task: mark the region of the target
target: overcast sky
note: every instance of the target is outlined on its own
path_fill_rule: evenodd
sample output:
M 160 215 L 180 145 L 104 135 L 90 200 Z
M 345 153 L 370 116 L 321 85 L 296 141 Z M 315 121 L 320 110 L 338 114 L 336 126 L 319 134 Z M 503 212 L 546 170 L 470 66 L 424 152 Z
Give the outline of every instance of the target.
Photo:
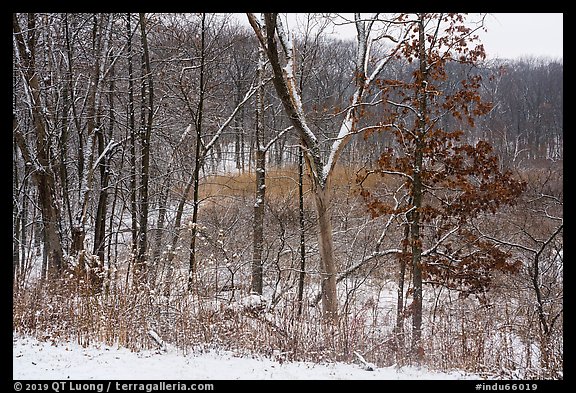
M 480 36 L 489 57 L 514 58 L 525 56 L 546 56 L 557 59 L 563 58 L 563 13 L 496 13 L 487 15 L 486 24 L 488 31 Z
M 480 32 L 481 41 L 484 45 L 488 58 L 516 58 L 528 56 L 540 57 L 544 56 L 559 59 L 563 59 L 563 13 L 492 13 L 487 15 L 485 22 L 487 33 Z M 345 29 L 341 30 L 340 36 L 354 37 L 355 29 L 351 24 Z M 291 26 L 294 21 L 292 13 L 287 21 Z M 479 14 L 473 14 L 468 18 L 472 19 Z M 352 18 L 352 14 L 341 14 Z M 240 16 L 246 21 L 246 15 Z

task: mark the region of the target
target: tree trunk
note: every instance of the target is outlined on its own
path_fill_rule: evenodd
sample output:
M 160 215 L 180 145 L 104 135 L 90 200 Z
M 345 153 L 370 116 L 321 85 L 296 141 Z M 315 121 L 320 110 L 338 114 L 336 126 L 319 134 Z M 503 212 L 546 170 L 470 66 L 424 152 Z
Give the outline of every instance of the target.
M 324 320 L 335 324 L 338 316 L 338 305 L 336 279 L 336 269 L 333 248 L 333 239 L 332 226 L 329 208 L 330 204 L 329 187 L 321 188 L 315 186 L 314 193 L 318 224 L 318 237 L 321 266 L 321 283 L 323 314 Z
M 303 182 L 304 165 L 303 160 L 303 153 L 301 148 L 299 148 L 298 160 L 299 178 L 298 186 L 299 192 L 299 221 L 300 243 L 300 269 L 298 283 L 298 315 L 300 316 L 302 313 L 303 297 L 305 276 L 306 258 L 305 252 L 306 252 L 304 224 L 305 226 L 304 213 L 304 205 Z
M 329 179 L 338 158 L 352 136 L 355 127 L 356 105 L 360 103 L 366 89 L 382 69 L 387 61 L 381 60 L 368 78 L 367 69 L 370 55 L 368 43 L 372 22 L 362 21 L 359 13 L 355 14 L 355 22 L 358 33 L 357 39 L 355 79 L 356 87 L 352 100 L 352 104 L 347 111 L 338 131 L 338 136 L 332 144 L 328 159 L 324 163 L 318 138 L 308 125 L 302 102 L 301 94 L 298 90 L 295 76 L 296 70 L 294 59 L 295 52 L 290 35 L 286 33 L 276 13 L 264 13 L 264 26 L 254 14 L 248 13 L 248 20 L 266 53 L 274 74 L 273 83 L 277 94 L 292 124 L 299 135 L 305 148 L 307 164 L 310 172 L 318 217 L 318 230 L 322 277 L 322 297 L 324 317 L 327 324 L 334 324 L 337 320 L 338 302 L 336 288 L 336 268 L 333 247 L 332 231 L 330 214 Z M 279 51 L 279 44 L 282 48 L 282 56 Z
M 233 123 L 234 123 L 235 137 L 235 167 L 239 172 L 244 173 L 244 164 L 245 157 L 244 152 L 245 148 L 243 120 L 240 120 L 244 118 L 244 108 L 242 108 L 240 112 L 240 118 L 235 117 Z M 236 90 L 236 101 L 235 106 L 238 107 L 242 99 L 241 86 L 238 82 Z
M 20 207 L 20 203 L 15 200 L 18 196 L 19 179 L 16 158 L 16 143 L 13 146 L 13 277 L 13 289 L 15 292 L 19 274 L 21 238 L 21 225 L 23 221 L 22 216 L 22 210 Z
M 84 242 L 86 235 L 86 224 L 89 216 L 90 202 L 93 197 L 93 187 L 95 167 L 94 163 L 98 141 L 103 143 L 102 127 L 100 123 L 101 97 L 102 93 L 100 87 L 104 77 L 104 69 L 108 52 L 112 22 L 111 15 L 93 16 L 92 34 L 94 38 L 92 42 L 92 52 L 95 59 L 92 71 L 91 80 L 86 99 L 86 110 L 87 116 L 86 123 L 88 143 L 87 144 L 84 158 L 88 157 L 88 162 L 80 181 L 81 197 L 81 202 L 76 213 L 72 229 L 72 244 L 71 255 L 77 259 L 78 267 L 86 276 L 86 280 L 91 290 L 100 291 L 102 283 L 101 270 L 103 265 L 99 265 L 91 258 L 85 259 L 86 249 Z M 95 231 L 100 236 L 98 227 L 103 222 L 95 222 Z
M 131 13 L 128 13 L 126 25 L 127 43 L 128 59 L 127 57 L 128 67 L 128 122 L 128 127 L 130 134 L 130 200 L 131 222 L 131 261 L 129 268 L 135 263 L 138 252 L 138 214 L 137 191 L 137 173 L 136 168 L 137 164 L 136 155 L 136 145 L 137 137 L 135 121 L 134 89 L 133 55 L 131 27 Z M 126 278 L 128 284 L 129 272 L 128 270 Z
M 206 15 L 202 13 L 201 22 L 201 31 L 200 38 L 201 42 L 200 71 L 199 80 L 200 92 L 197 110 L 196 127 L 196 136 L 195 165 L 193 175 L 193 206 L 192 225 L 190 247 L 189 269 L 188 278 L 188 290 L 191 291 L 193 286 L 194 277 L 197 265 L 196 256 L 196 245 L 199 199 L 199 177 L 200 171 L 203 165 L 206 152 L 202 147 L 202 126 L 205 86 L 205 21 Z
M 196 248 L 197 228 L 199 204 L 199 175 L 202 162 L 200 147 L 201 140 L 200 139 L 201 135 L 199 131 L 197 134 L 195 167 L 193 173 L 193 177 L 192 181 L 193 185 L 193 207 L 192 218 L 191 237 L 189 249 L 190 248 L 188 281 L 188 290 L 191 291 L 193 287 L 194 276 L 197 268 Z
M 404 295 L 405 277 L 407 261 L 409 243 L 410 229 L 409 224 L 406 224 L 404 230 L 404 235 L 403 252 L 399 257 L 399 270 L 397 296 L 397 308 L 396 321 L 394 329 L 394 333 L 396 342 L 397 359 L 397 363 L 403 362 L 405 353 L 404 327 Z
M 100 174 L 100 187 L 95 222 L 95 230 L 94 237 L 93 254 L 96 255 L 99 262 L 98 270 L 102 270 L 104 266 L 105 233 L 106 227 L 107 206 L 108 190 L 107 192 L 109 178 L 106 158 L 103 158 L 99 164 Z M 98 131 L 98 147 L 99 155 L 103 153 L 105 143 L 102 129 Z M 101 287 L 102 281 L 100 276 L 100 283 L 93 283 Z
M 34 225 L 27 226 L 29 211 L 29 198 L 23 196 L 22 201 L 21 210 L 20 215 L 21 221 L 19 237 L 20 251 L 20 265 L 18 269 L 20 272 L 24 272 L 25 270 L 29 254 L 33 252 L 29 247 L 28 243 L 28 239 L 33 237 L 32 233 L 33 231 Z M 31 167 L 25 165 L 22 189 L 22 195 L 24 196 L 28 195 L 30 182 L 29 181 Z
M 412 190 L 413 209 L 410 214 L 410 240 L 412 255 L 413 298 L 412 309 L 412 332 L 411 357 L 415 363 L 420 364 L 423 360 L 424 354 L 421 340 L 422 326 L 422 244 L 420 236 L 421 223 L 420 218 L 420 211 L 422 206 L 423 186 L 421 176 L 423 161 L 424 138 L 426 130 L 427 104 L 426 90 L 428 69 L 426 56 L 425 39 L 423 17 L 419 18 L 419 73 L 416 79 L 418 87 L 418 112 L 416 136 L 415 140 L 414 163 Z
M 37 163 L 39 169 L 33 173 L 38 190 L 38 197 L 44 226 L 45 254 L 47 261 L 47 278 L 60 278 L 64 267 L 62 241 L 59 227 L 60 213 L 60 204 L 57 197 L 58 193 L 55 184 L 55 174 L 52 169 L 48 129 L 44 120 L 38 73 L 35 66 L 35 51 L 37 31 L 35 25 L 36 17 L 33 13 L 28 15 L 27 41 L 25 39 L 20 27 L 16 14 L 13 14 L 13 30 L 15 38 L 16 52 L 19 62 L 20 69 L 29 88 L 32 101 L 31 113 L 36 137 L 36 158 L 32 157 L 24 136 L 20 133 L 17 118 L 14 114 L 13 123 L 14 135 L 26 162 Z
M 140 201 L 140 210 L 138 246 L 138 252 L 134 272 L 136 281 L 138 285 L 145 283 L 147 279 L 148 259 L 147 261 L 148 241 L 148 222 L 149 204 L 150 204 L 148 192 L 149 185 L 150 157 L 150 144 L 153 116 L 153 110 L 154 94 L 152 72 L 151 70 L 146 27 L 145 13 L 139 13 L 139 20 L 141 33 L 142 55 L 142 78 L 141 91 L 142 107 L 141 132 L 140 139 L 142 151 L 141 167 Z
M 255 114 L 256 116 L 255 141 L 255 182 L 256 182 L 253 224 L 253 252 L 251 292 L 261 295 L 263 288 L 263 263 L 262 259 L 263 249 L 263 233 L 266 183 L 265 183 L 266 151 L 263 146 L 264 116 L 264 88 L 262 84 L 264 76 L 264 50 L 259 46 L 259 56 L 257 70 L 257 77 L 260 85 L 257 92 L 257 97 Z
M 59 173 L 63 190 L 63 201 L 66 211 L 70 229 L 73 225 L 72 208 L 70 200 L 70 191 L 68 176 L 68 167 L 67 163 L 68 157 L 69 140 L 68 133 L 73 121 L 76 125 L 77 132 L 80 128 L 76 108 L 74 89 L 73 67 L 74 57 L 70 37 L 68 19 L 68 14 L 64 14 L 65 43 L 67 63 L 67 67 L 65 75 L 66 82 L 63 87 L 62 124 L 62 130 L 58 139 L 60 155 L 60 166 Z M 73 119 L 68 118 L 71 110 L 73 114 Z
M 97 270 L 99 274 L 95 277 L 94 289 L 101 290 L 104 282 L 104 277 L 102 273 L 104 269 L 105 256 L 106 221 L 108 206 L 108 190 L 110 175 L 109 162 L 111 151 L 105 152 L 106 144 L 111 141 L 115 124 L 114 96 L 115 88 L 113 74 L 114 69 L 112 67 L 109 95 L 109 118 L 110 120 L 106 136 L 103 129 L 97 129 L 98 149 L 98 156 L 102 158 L 98 164 L 100 172 L 100 186 L 95 223 L 95 229 L 93 250 L 93 254 L 96 255 L 98 263 Z
M 53 177 L 49 176 L 41 176 L 38 182 L 39 194 L 39 199 L 41 207 L 43 221 L 43 225 L 45 258 L 47 258 L 47 278 L 51 279 L 60 277 L 64 269 L 63 252 L 61 244 L 61 240 L 59 226 L 60 212 L 59 208 L 54 201 L 54 184 Z
M 412 314 L 412 330 L 411 357 L 418 365 L 423 359 L 423 352 L 421 340 L 422 320 L 422 260 L 421 256 L 422 252 L 420 236 L 420 220 L 418 211 L 414 210 L 411 215 L 411 240 L 412 262 L 413 294 L 413 299 L 411 308 Z M 421 183 L 420 187 L 414 186 L 414 193 L 415 209 L 420 207 L 418 204 L 421 199 Z
M 149 282 L 155 283 L 158 272 L 158 268 L 162 259 L 161 254 L 163 234 L 166 217 L 168 195 L 169 185 L 170 183 L 167 177 L 167 179 L 162 186 L 162 190 L 160 192 L 158 208 L 158 219 L 155 232 L 152 256 L 152 264 L 149 270 Z
M 170 265 L 172 261 L 176 254 L 176 246 L 180 237 L 181 223 L 185 205 L 189 194 L 192 187 L 194 183 L 194 178 L 192 177 L 187 184 L 184 190 L 181 198 L 178 205 L 176 213 L 174 228 L 174 232 L 170 246 L 170 249 L 167 258 L 167 263 Z M 171 267 L 168 269 L 172 269 Z
M 265 180 L 265 170 L 266 152 L 258 148 L 256 151 L 256 184 L 254 212 L 254 221 L 252 275 L 252 279 L 251 292 L 262 295 L 263 285 L 263 264 L 262 266 L 263 240 L 264 212 L 265 204 L 265 193 L 266 189 Z

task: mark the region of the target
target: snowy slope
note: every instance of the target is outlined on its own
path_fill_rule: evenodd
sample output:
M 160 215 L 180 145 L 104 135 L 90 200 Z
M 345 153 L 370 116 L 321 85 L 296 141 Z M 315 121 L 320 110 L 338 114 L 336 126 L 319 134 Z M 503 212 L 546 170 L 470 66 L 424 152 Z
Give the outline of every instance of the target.
M 54 345 L 50 342 L 42 342 L 30 337 L 13 336 L 13 379 L 18 380 L 106 379 L 111 380 L 194 380 L 198 379 L 221 380 L 247 379 L 252 380 L 298 379 L 311 380 L 327 380 L 344 379 L 363 380 L 374 379 L 401 380 L 416 379 L 435 380 L 458 379 L 478 379 L 477 376 L 460 373 L 443 373 L 408 367 L 398 370 L 394 368 L 377 368 L 373 371 L 366 371 L 358 364 L 331 363 L 317 364 L 306 362 L 287 362 L 281 363 L 262 358 L 237 357 L 226 351 L 215 351 L 185 355 L 169 347 L 167 352 L 147 351 L 136 353 L 123 348 L 96 346 L 86 348 L 74 343 L 61 343 Z

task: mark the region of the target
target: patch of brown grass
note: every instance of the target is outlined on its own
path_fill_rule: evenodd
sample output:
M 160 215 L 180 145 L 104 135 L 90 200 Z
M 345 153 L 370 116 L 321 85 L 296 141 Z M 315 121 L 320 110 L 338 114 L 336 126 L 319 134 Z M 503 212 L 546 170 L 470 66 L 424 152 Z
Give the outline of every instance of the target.
M 255 192 L 255 172 L 244 172 L 246 173 L 209 176 L 203 179 L 200 188 L 200 199 L 207 199 L 217 197 L 234 197 L 251 198 Z M 272 200 L 284 199 L 292 195 L 297 199 L 298 187 L 298 168 L 294 166 L 279 168 L 271 168 L 266 170 L 266 197 Z M 359 167 L 353 167 L 340 165 L 335 167 L 331 179 L 331 186 L 334 194 L 341 196 L 356 196 L 361 188 L 356 182 Z M 371 176 L 362 185 L 367 188 L 377 188 L 380 182 L 389 180 L 376 176 Z M 306 171 L 303 178 L 303 189 L 306 196 L 310 193 L 311 181 Z

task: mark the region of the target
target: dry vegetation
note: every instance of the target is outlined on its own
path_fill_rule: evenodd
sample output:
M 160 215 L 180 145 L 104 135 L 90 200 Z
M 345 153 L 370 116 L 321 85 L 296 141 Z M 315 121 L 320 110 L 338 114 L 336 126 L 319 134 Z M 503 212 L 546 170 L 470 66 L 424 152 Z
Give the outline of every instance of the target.
M 204 199 L 201 210 L 201 262 L 195 277 L 195 290 L 191 293 L 186 291 L 187 253 L 182 250 L 174 261 L 175 270 L 159 262 L 154 282 L 143 290 L 135 291 L 129 284 L 128 255 L 108 271 L 103 292 L 91 295 L 85 287 L 89 284 L 78 279 L 65 286 L 57 282 L 24 286 L 14 291 L 13 330 L 52 340 L 73 338 L 83 345 L 98 342 L 123 346 L 135 350 L 158 347 L 148 332 L 153 329 L 166 342 L 184 353 L 211 348 L 228 349 L 240 354 L 260 354 L 282 360 L 339 361 L 355 362 L 354 350 L 378 366 L 403 365 L 406 351 L 395 338 L 397 262 L 392 258 L 383 258 L 359 270 L 339 284 L 342 313 L 338 327 L 332 331 L 323 324 L 319 307 L 315 300 L 318 289 L 317 253 L 315 243 L 313 210 L 306 210 L 308 259 L 304 304 L 299 316 L 296 298 L 298 256 L 296 171 L 289 169 L 268 171 L 266 227 L 265 292 L 263 297 L 249 296 L 253 175 L 208 177 L 201 188 Z M 526 271 L 517 275 L 497 275 L 489 292 L 465 298 L 442 287 L 426 287 L 424 313 L 426 365 L 443 370 L 458 368 L 495 378 L 562 378 L 562 331 L 559 323 L 548 345 L 549 355 L 544 366 L 540 352 L 538 325 L 529 286 L 529 260 L 525 260 Z M 340 265 L 343 270 L 366 254 L 378 233 L 379 220 L 368 219 L 355 183 L 355 170 L 339 169 L 334 203 L 335 241 Z M 509 221 L 508 231 L 514 226 L 513 217 L 528 219 L 529 210 L 517 207 L 485 221 L 486 226 Z M 403 322 L 405 335 L 410 335 L 410 315 L 407 309 Z M 410 304 L 410 287 L 406 289 L 405 306 Z M 183 235 L 182 245 L 189 241 Z
M 136 350 L 160 347 L 151 332 L 182 353 L 212 348 L 269 356 L 282 360 L 355 361 L 355 351 L 377 366 L 422 364 L 439 370 L 462 369 L 494 378 L 563 378 L 563 124 L 563 61 L 483 61 L 483 46 L 465 42 L 476 35 L 460 24 L 463 14 L 443 14 L 452 27 L 444 29 L 435 14 L 397 15 L 398 20 L 357 21 L 358 41 L 340 41 L 311 31 L 293 41 L 295 58 L 267 50 L 267 60 L 259 57 L 257 33 L 217 14 L 107 13 L 14 13 L 13 20 L 13 331 L 49 340 L 73 339 L 84 346 L 99 341 Z M 491 157 L 468 171 L 464 161 L 493 150 L 505 167 L 529 185 L 516 204 L 498 203 L 521 188 L 488 178 L 500 169 Z M 257 201 L 255 173 L 212 175 L 231 166 L 254 169 L 257 146 L 269 143 L 265 200 Z M 299 212 L 299 177 L 295 163 L 299 150 L 311 164 L 304 179 L 303 224 Z M 416 180 L 423 160 L 439 164 L 431 182 Z M 371 25 L 400 46 L 369 42 Z M 358 185 L 363 164 L 395 175 L 371 176 Z M 465 141 L 484 148 L 442 149 L 457 145 L 459 129 L 466 128 Z M 257 274 L 260 261 L 263 268 L 263 296 L 251 294 Z M 478 275 L 480 284 L 467 292 L 457 285 Z M 466 55 L 448 65 L 447 45 Z M 291 99 L 275 91 L 289 75 Z M 264 216 L 262 242 L 253 226 Z M 304 131 L 303 117 L 317 134 L 317 140 Z M 437 199 L 418 205 L 421 196 L 428 192 Z M 445 168 L 458 179 L 442 183 Z M 507 257 L 516 264 L 506 272 L 491 267 L 507 266 Z M 476 203 L 473 192 L 485 185 L 480 201 Z M 304 273 L 303 299 L 299 302 L 300 276 Z M 328 22 L 325 15 L 316 15 L 309 22 Z M 301 268 L 301 238 L 304 244 L 305 268 Z M 431 206 L 447 210 L 433 216 Z M 462 194 L 459 212 L 452 207 Z M 424 136 L 421 130 L 442 127 Z M 423 128 L 422 119 L 435 120 Z M 367 200 L 367 193 L 383 202 Z M 275 73 L 274 83 L 263 83 Z

